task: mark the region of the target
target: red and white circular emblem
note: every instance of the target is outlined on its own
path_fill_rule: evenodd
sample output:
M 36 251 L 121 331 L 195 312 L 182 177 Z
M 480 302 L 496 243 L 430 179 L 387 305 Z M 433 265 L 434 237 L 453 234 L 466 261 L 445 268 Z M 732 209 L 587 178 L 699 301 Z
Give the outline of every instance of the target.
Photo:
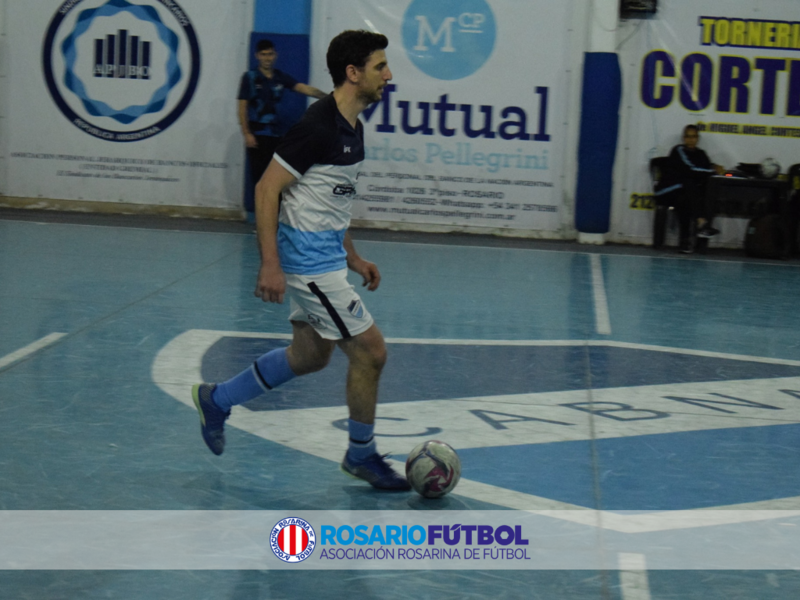
M 313 528 L 309 522 L 299 518 L 291 517 L 280 521 L 273 528 L 270 535 L 270 546 L 274 554 L 283 561 L 291 563 L 302 562 L 312 554 L 316 544 L 316 536 Z

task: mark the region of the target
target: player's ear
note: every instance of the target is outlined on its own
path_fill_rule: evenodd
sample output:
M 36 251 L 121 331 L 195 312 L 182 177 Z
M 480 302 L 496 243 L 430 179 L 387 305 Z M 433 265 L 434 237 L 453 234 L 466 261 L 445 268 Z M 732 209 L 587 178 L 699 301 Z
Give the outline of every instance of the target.
M 356 83 L 359 81 L 360 77 L 361 70 L 354 65 L 351 64 L 346 67 L 346 75 L 348 80 L 352 83 Z

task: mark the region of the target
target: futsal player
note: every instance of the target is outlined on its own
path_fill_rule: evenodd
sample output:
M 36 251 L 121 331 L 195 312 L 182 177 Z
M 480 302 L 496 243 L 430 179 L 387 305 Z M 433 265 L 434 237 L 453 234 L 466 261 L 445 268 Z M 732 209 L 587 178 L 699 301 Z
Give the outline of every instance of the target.
M 349 445 L 341 465 L 344 472 L 367 481 L 377 489 L 410 490 L 407 480 L 394 471 L 375 447 L 374 425 L 379 379 L 386 360 L 386 346 L 379 328 L 346 277 L 348 268 L 360 275 L 368 291 L 376 290 L 382 280 L 377 266 L 358 255 L 348 232 L 357 174 L 364 157 L 363 126 L 357 117 L 367 106 L 380 100 L 384 88 L 392 77 L 384 51 L 388 44 L 386 36 L 366 31 L 344 31 L 330 42 L 326 60 L 334 85 L 334 92 L 310 106 L 302 120 L 285 135 L 256 190 L 256 215 L 261 264 L 254 294 L 265 302 L 282 303 L 286 297 L 290 300 L 293 337 L 290 346 L 267 353 L 238 375 L 221 384 L 200 384 L 193 387 L 193 398 L 199 412 L 203 439 L 214 454 L 222 454 L 225 441 L 223 427 L 232 406 L 248 401 L 298 376 L 324 369 L 337 345 L 348 358 L 346 397 L 349 414 Z

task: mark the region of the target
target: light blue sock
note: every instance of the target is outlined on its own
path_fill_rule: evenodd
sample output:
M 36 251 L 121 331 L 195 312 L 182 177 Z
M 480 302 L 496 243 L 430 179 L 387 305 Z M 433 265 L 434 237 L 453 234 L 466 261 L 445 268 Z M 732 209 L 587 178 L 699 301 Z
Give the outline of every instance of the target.
M 222 409 L 226 411 L 230 410 L 232 406 L 246 402 L 292 379 L 296 376 L 289 365 L 286 352 L 288 348 L 281 348 L 269 352 L 261 356 L 249 367 L 237 375 L 225 382 L 217 385 L 212 395 L 213 401 Z
M 348 458 L 356 462 L 361 462 L 376 452 L 376 446 L 374 438 L 374 424 L 365 424 L 349 419 L 348 421 L 349 441 Z

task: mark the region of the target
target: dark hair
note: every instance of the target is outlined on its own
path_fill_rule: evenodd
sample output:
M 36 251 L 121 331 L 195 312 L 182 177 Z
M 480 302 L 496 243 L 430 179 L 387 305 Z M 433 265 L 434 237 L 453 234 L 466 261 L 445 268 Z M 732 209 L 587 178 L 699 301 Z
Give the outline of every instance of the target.
M 265 50 L 269 50 L 274 49 L 274 43 L 270 40 L 266 39 L 262 39 L 257 42 L 255 52 L 257 53 Z
M 686 136 L 687 134 L 690 130 L 694 130 L 698 135 L 699 137 L 699 129 L 697 125 L 693 124 L 689 124 L 684 127 L 683 132 L 683 136 Z
M 350 64 L 360 69 L 364 67 L 370 55 L 377 50 L 384 50 L 388 45 L 388 38 L 381 34 L 363 30 L 348 30 L 339 34 L 331 41 L 326 55 L 327 65 L 333 81 L 334 87 L 338 87 L 346 81 L 346 69 Z

